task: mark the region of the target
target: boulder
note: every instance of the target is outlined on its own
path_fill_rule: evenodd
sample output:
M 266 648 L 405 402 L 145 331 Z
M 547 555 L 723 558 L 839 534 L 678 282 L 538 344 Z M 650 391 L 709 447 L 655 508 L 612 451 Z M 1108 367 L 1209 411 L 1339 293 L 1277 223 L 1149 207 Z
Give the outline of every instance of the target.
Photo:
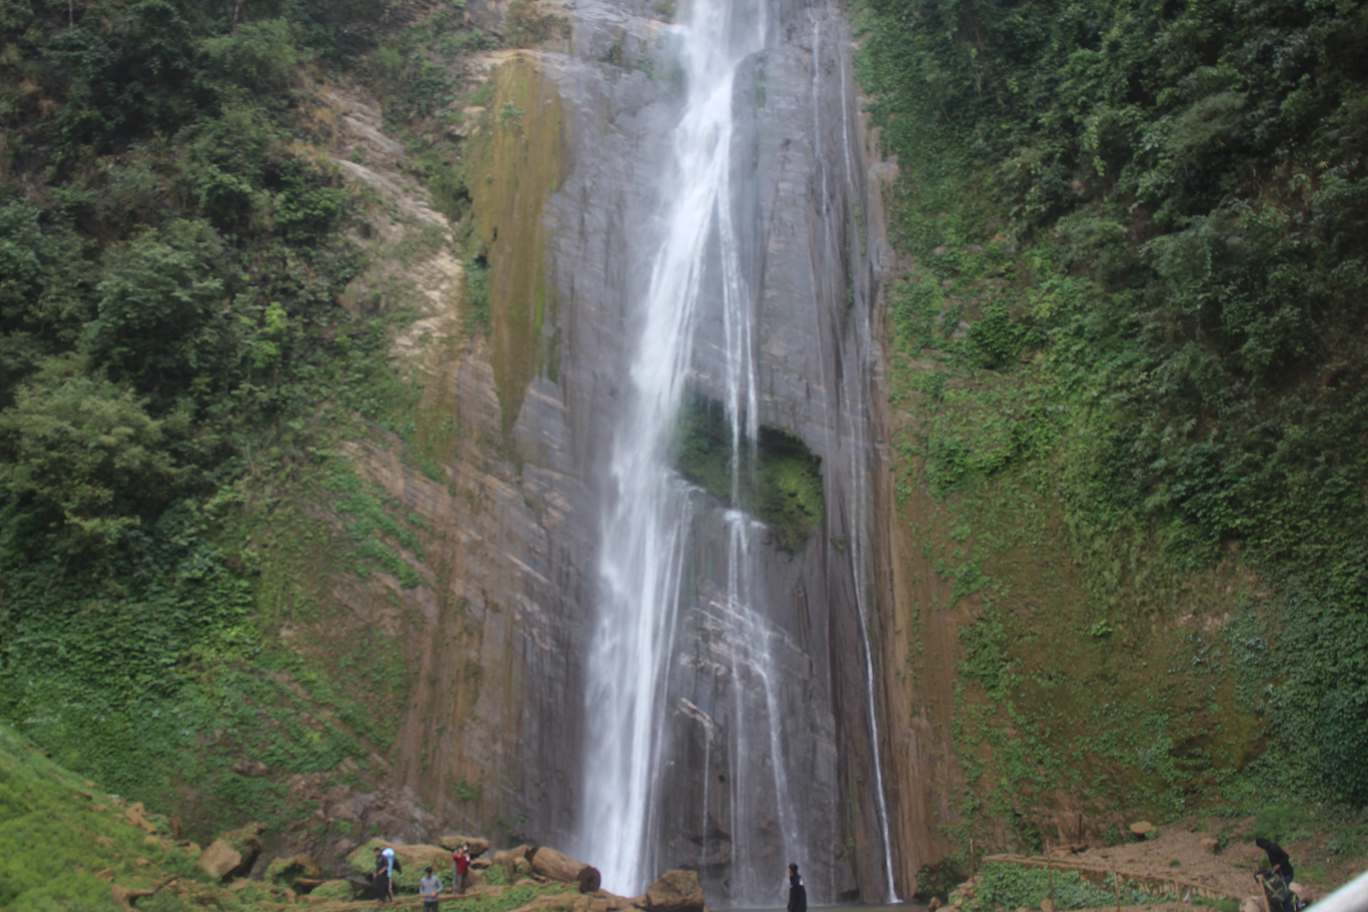
M 502 850 L 494 853 L 491 860 L 493 864 L 503 868 L 507 883 L 514 883 L 518 876 L 531 873 L 531 866 L 528 860 L 528 855 L 536 851 L 535 847 L 524 845 L 510 850 Z
M 245 876 L 251 869 L 261 851 L 260 835 L 266 830 L 262 824 L 252 823 L 241 828 L 222 835 L 201 854 L 198 860 L 200 867 L 216 879 L 224 880 Z
M 691 871 L 671 870 L 662 875 L 647 891 L 645 908 L 650 912 L 703 912 L 704 908 L 703 892 L 696 873 Z
M 475 859 L 488 851 L 491 845 L 489 840 L 477 837 L 458 835 L 443 835 L 439 840 L 439 845 L 449 852 L 454 852 L 460 845 L 464 844 L 468 846 L 468 853 L 470 858 Z
M 565 855 L 557 850 L 545 847 L 539 847 L 530 851 L 526 856 L 533 873 L 546 879 L 563 883 L 580 883 L 581 873 L 590 866 Z
M 272 860 L 266 870 L 265 879 L 287 886 L 297 886 L 300 880 L 313 881 L 313 886 L 317 886 L 321 875 L 321 866 L 313 857 L 303 854 L 297 854 L 289 857 L 280 856 Z

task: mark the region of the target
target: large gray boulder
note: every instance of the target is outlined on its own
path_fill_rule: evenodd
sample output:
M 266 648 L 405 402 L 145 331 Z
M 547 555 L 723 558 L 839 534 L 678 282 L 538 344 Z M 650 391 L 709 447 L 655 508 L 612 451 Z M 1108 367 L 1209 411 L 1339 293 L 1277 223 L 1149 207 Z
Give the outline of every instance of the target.
M 648 889 L 645 899 L 647 912 L 704 912 L 704 899 L 703 892 L 696 873 L 691 871 L 672 870 L 667 872 Z

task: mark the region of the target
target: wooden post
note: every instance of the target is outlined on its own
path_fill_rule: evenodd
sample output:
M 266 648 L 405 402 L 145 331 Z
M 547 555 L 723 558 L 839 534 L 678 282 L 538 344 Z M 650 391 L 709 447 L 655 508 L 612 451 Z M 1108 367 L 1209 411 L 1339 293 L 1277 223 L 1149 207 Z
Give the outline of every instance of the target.
M 1049 898 L 1052 905 L 1054 904 L 1055 896 L 1053 886 L 1053 865 L 1049 864 L 1047 870 L 1048 870 Z
M 1112 870 L 1113 878 L 1114 892 L 1117 910 L 1119 912 L 1121 905 L 1119 891 L 1119 877 L 1116 871 Z
M 976 872 L 975 867 L 975 862 L 974 841 L 971 837 L 970 844 L 970 879 L 974 877 Z
M 1269 893 L 1266 882 L 1262 875 L 1256 875 L 1256 880 L 1260 886 L 1263 903 L 1264 912 L 1270 912 Z

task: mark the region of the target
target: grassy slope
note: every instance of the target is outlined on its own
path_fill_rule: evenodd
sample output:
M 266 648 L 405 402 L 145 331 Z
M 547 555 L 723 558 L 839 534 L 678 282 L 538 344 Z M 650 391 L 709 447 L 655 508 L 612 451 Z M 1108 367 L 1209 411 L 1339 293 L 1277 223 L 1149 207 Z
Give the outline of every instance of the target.
M 0 906 L 15 912 L 98 910 L 114 909 L 110 880 L 132 889 L 152 887 L 173 875 L 199 887 L 205 878 L 185 849 L 172 843 L 165 817 L 147 815 L 159 831 L 155 836 L 128 821 L 125 802 L 51 762 L 41 749 L 6 727 L 0 726 L 0 845 Z
M 146 912 L 180 912 L 197 907 L 236 912 L 281 908 L 288 901 L 283 885 L 264 882 L 222 887 L 197 866 L 198 846 L 173 840 L 165 815 L 135 813 L 147 826 L 136 825 L 128 814 L 130 803 L 54 763 L 40 747 L 0 724 L 0 889 L 0 906 L 11 912 L 111 912 L 116 909 L 114 886 L 128 890 L 159 889 L 157 893 L 137 899 L 137 908 Z M 510 887 L 500 886 L 459 901 L 447 898 L 444 908 L 507 912 L 536 901 L 540 908 L 557 908 L 555 897 L 566 897 L 565 908 L 578 893 L 569 885 L 528 883 Z M 335 901 L 314 903 L 316 909 L 372 908 L 373 901 L 351 903 L 349 888 L 342 884 Z M 405 871 L 402 887 L 412 895 L 422 871 Z M 356 852 L 369 865 L 369 844 Z M 362 875 L 370 869 L 358 863 L 355 871 Z

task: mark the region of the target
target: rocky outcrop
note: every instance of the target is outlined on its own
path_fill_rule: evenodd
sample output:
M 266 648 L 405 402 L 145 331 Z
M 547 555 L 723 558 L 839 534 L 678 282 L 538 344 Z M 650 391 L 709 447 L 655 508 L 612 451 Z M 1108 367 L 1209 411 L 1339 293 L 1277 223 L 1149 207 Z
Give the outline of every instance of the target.
M 198 865 L 212 877 L 222 881 L 244 876 L 250 872 L 262 850 L 261 834 L 266 830 L 263 825 L 252 823 L 221 836 L 200 854 Z
M 311 881 L 311 886 L 316 886 L 322 872 L 320 864 L 309 855 L 297 854 L 292 856 L 273 859 L 266 869 L 265 879 L 285 886 L 297 888 L 299 880 Z
M 595 875 L 588 874 L 591 867 L 554 849 L 542 847 L 529 850 L 527 857 L 532 873 L 546 879 L 564 883 L 582 884 L 594 879 Z M 589 889 L 598 889 L 596 885 Z
M 466 847 L 468 856 L 472 859 L 478 858 L 486 853 L 490 849 L 491 843 L 487 838 L 448 834 L 440 837 L 438 844 L 448 851 L 453 852 L 462 845 Z

